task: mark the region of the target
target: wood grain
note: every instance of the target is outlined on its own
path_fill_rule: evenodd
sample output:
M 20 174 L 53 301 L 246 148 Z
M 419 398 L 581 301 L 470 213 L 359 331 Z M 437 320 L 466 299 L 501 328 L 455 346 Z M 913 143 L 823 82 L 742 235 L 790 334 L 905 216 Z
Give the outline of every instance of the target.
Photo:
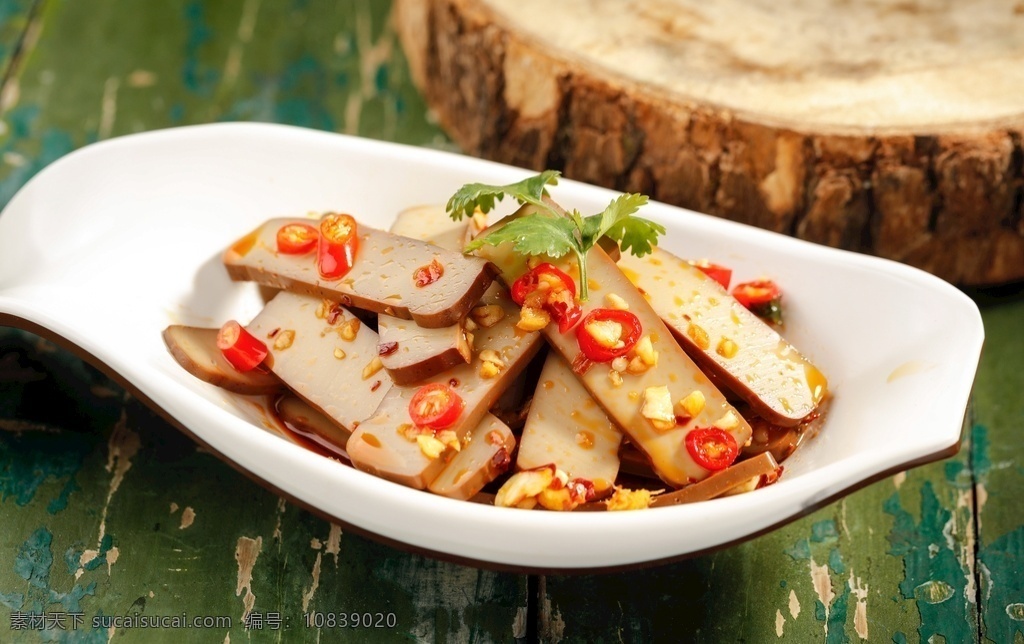
M 823 71 L 812 63 L 782 76 L 738 64 L 734 57 L 702 69 L 687 31 L 660 40 L 663 23 L 646 15 L 657 8 L 680 23 L 688 19 L 722 38 L 715 55 L 743 48 L 749 39 L 763 41 L 776 23 L 768 11 L 745 32 L 735 18 L 714 17 L 723 7 L 696 2 L 620 3 L 604 12 L 576 10 L 577 20 L 534 17 L 581 8 L 578 1 L 545 8 L 533 0 L 515 10 L 509 0 L 397 0 L 397 23 L 415 80 L 451 136 L 470 154 L 535 169 L 555 168 L 576 179 L 618 189 L 648 193 L 656 199 L 836 247 L 872 253 L 923 268 L 953 282 L 983 284 L 1024 278 L 1024 221 L 1022 215 L 1024 103 L 1002 75 L 991 80 L 1000 93 L 991 115 L 950 108 L 954 114 L 911 120 L 929 112 L 920 105 L 968 107 L 972 97 L 950 78 L 915 91 L 917 79 L 934 70 L 903 70 L 885 82 L 912 86 L 900 89 L 900 97 L 872 104 L 862 88 L 882 74 L 844 70 L 842 60 L 827 78 L 853 86 L 838 94 L 824 91 Z M 833 108 L 819 113 L 775 112 L 772 97 L 811 94 L 814 79 L 813 105 L 826 102 Z M 854 31 L 838 24 L 864 24 L 848 12 L 886 11 L 873 5 L 835 2 L 828 6 L 838 34 Z M 1000 30 L 1006 61 L 1021 61 L 1024 51 L 1017 37 Z M 980 14 L 1024 22 L 1003 3 L 989 2 Z M 852 103 L 869 117 L 842 120 Z M 891 105 L 910 106 L 911 116 L 896 114 Z M 740 107 L 727 102 L 732 95 L 749 96 Z M 842 49 L 835 46 L 819 66 L 826 66 Z M 645 29 L 619 33 L 638 20 Z M 774 12 L 789 18 L 798 5 Z M 888 128 L 904 116 L 912 121 Z M 763 58 L 773 58 L 775 50 L 765 49 Z M 954 13 L 939 11 L 936 22 Z M 865 42 L 863 50 L 883 46 Z

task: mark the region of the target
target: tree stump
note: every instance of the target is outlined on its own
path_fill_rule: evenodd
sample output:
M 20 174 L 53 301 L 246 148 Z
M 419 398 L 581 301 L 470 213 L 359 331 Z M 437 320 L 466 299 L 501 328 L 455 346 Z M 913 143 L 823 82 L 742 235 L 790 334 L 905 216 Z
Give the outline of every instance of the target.
M 448 132 L 467 153 L 533 169 L 556 168 L 572 178 L 622 190 L 643 192 L 663 201 L 829 245 L 903 261 L 957 283 L 977 285 L 1024 279 L 1024 152 L 1024 0 L 984 0 L 956 3 L 947 0 L 803 1 L 749 0 L 554 0 L 396 0 L 395 21 L 416 82 Z

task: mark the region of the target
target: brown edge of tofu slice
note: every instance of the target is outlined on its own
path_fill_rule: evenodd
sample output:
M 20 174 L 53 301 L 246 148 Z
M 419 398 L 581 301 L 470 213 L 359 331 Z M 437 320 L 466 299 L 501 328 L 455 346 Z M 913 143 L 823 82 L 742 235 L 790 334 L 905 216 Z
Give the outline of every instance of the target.
M 478 493 L 489 483 L 508 470 L 516 445 L 515 437 L 507 425 L 491 414 L 486 414 L 481 422 L 471 433 L 468 441 L 429 485 L 427 489 L 436 494 L 462 500 L 470 499 Z
M 468 363 L 472 358 L 472 349 L 464 327 L 460 324 L 439 328 L 425 328 L 418 326 L 415 322 L 381 314 L 378 318 L 380 355 L 383 365 L 396 384 L 405 385 L 417 383 L 459 365 Z
M 421 241 L 360 225 L 358 232 L 359 244 L 354 264 L 349 273 L 337 280 L 323 280 L 317 271 L 315 251 L 301 255 L 287 255 L 276 252 L 276 232 L 283 224 L 298 223 L 315 226 L 317 222 L 310 219 L 281 218 L 269 220 L 234 243 L 224 252 L 223 261 L 231 279 L 238 281 L 254 281 L 264 285 L 335 300 L 342 304 L 415 321 L 421 326 L 431 328 L 451 326 L 461 321 L 486 291 L 494 276 L 494 267 L 484 260 Z M 442 274 L 431 284 L 421 287 L 416 286 L 414 276 L 418 269 L 430 266 L 435 260 L 442 268 Z
M 653 495 L 649 508 L 675 506 L 709 500 L 734 493 L 749 491 L 757 486 L 762 476 L 768 476 L 777 472 L 779 466 L 771 454 L 766 452 L 735 464 L 710 476 L 702 481 L 672 492 Z M 608 510 L 606 501 L 597 501 L 580 506 L 576 511 L 604 511 Z
M 718 425 L 732 425 L 724 428 L 742 448 L 750 438 L 752 428 L 675 341 L 671 332 L 643 296 L 601 248 L 595 247 L 588 252 L 590 301 L 582 304 L 583 319 L 595 308 L 606 308 L 605 298 L 612 293 L 621 297 L 640 320 L 643 328 L 641 337 L 648 336 L 659 356 L 657 365 L 640 374 L 622 374 L 623 383 L 616 387 L 610 377 L 610 366 L 606 363 L 596 363 L 579 377 L 585 386 L 615 422 L 647 456 L 660 478 L 674 487 L 681 487 L 706 478 L 711 472 L 697 464 L 687 451 L 684 442 L 685 436 L 693 429 Z M 685 423 L 666 430 L 658 430 L 641 412 L 648 388 L 667 386 L 673 406 L 694 391 L 700 391 L 706 400 L 701 411 Z M 497 265 L 506 284 L 510 284 L 527 271 L 527 260 L 513 251 L 509 242 L 498 246 L 484 246 L 476 252 Z M 571 365 L 580 353 L 574 329 L 564 334 L 559 332 L 556 323 L 552 322 L 542 331 L 550 343 Z M 566 256 L 557 259 L 542 257 L 578 280 L 578 268 L 574 258 Z M 495 226 L 533 211 L 533 206 L 525 206 Z
M 463 321 L 447 327 L 425 328 L 415 322 L 381 314 L 379 318 L 378 331 L 380 335 L 381 360 L 396 384 L 406 385 L 422 381 L 472 359 L 472 350 Z M 460 252 L 467 223 L 452 221 L 441 206 L 423 205 L 400 211 L 390 229 L 391 233 L 431 243 L 446 249 Z
M 620 463 L 618 453 L 623 434 L 581 383 L 561 356 L 553 352 L 547 355 L 522 433 L 516 460 L 516 470 L 526 470 L 553 463 L 571 478 L 583 478 L 593 483 L 595 491 L 600 497 L 611 490 L 618 475 Z
M 340 425 L 350 429 L 360 420 L 371 414 L 393 385 L 388 373 L 376 365 L 378 336 L 350 312 L 334 302 L 315 296 L 282 291 L 247 325 L 247 329 L 268 346 L 268 366 L 294 393 Z
M 289 393 L 279 397 L 275 404 L 275 408 L 280 419 L 289 425 L 301 437 L 307 440 L 313 440 L 323 446 L 324 442 L 343 451 L 351 434 L 350 430 L 342 426 L 321 412 L 315 407 L 293 393 Z
M 348 453 L 357 468 L 410 487 L 422 489 L 429 485 L 452 457 L 454 450 L 449 446 L 435 459 L 424 454 L 416 440 L 406 437 L 405 432 L 415 428 L 409 413 L 410 400 L 421 387 L 431 383 L 443 383 L 453 387 L 465 403 L 464 411 L 456 423 L 448 429 L 454 433 L 460 442 L 465 440 L 507 387 L 520 375 L 542 344 L 539 333 L 524 333 L 515 327 L 517 307 L 509 299 L 503 288 L 495 283 L 482 301 L 501 305 L 505 312 L 504 317 L 491 327 L 478 329 L 475 335 L 476 357 L 472 363 L 458 366 L 417 385 L 393 387 L 372 415 L 359 424 L 348 444 Z M 482 375 L 483 364 L 481 353 L 489 349 L 496 352 L 503 362 L 502 368 L 492 378 Z
M 235 393 L 246 395 L 261 395 L 278 393 L 285 388 L 279 378 L 272 373 L 263 370 L 262 366 L 247 372 L 238 371 L 226 360 L 216 344 L 219 329 L 195 327 L 182 325 L 170 325 L 164 330 L 162 337 L 172 357 L 189 373 L 203 381 Z
M 772 328 L 734 299 L 728 291 L 698 268 L 664 250 L 657 248 L 646 257 L 623 256 L 618 265 L 635 286 L 642 289 L 651 305 L 695 361 L 751 406 L 755 413 L 773 423 L 784 426 L 794 426 L 814 411 L 827 394 L 827 381 L 821 371 Z

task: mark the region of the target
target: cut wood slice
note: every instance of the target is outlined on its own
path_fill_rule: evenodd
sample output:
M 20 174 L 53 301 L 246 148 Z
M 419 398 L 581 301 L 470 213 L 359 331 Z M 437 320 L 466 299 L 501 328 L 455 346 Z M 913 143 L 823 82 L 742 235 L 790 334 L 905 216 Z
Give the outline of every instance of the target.
M 447 131 L 469 153 L 533 169 L 556 168 L 573 178 L 623 190 L 644 192 L 653 198 L 821 243 L 903 261 L 960 284 L 987 284 L 1024 278 L 1024 152 L 1024 11 L 1019 3 L 999 0 L 960 3 L 850 2 L 792 3 L 734 0 L 710 3 L 693 0 L 626 0 L 595 5 L 590 0 L 396 0 L 396 23 L 415 79 Z

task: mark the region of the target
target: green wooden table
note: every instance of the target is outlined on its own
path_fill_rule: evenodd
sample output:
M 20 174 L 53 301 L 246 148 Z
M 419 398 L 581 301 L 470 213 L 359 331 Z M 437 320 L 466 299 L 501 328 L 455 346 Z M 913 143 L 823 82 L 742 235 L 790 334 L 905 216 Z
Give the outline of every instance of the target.
M 974 293 L 982 308 L 988 336 L 962 450 L 955 458 L 891 477 L 758 540 L 683 563 L 623 574 L 540 578 L 482 571 L 406 554 L 351 534 L 282 501 L 201 450 L 97 371 L 36 336 L 0 329 L 0 642 L 359 641 L 721 641 L 1024 642 L 1024 458 L 1024 299 L 1019 286 Z M 0 205 L 42 167 L 79 146 L 113 136 L 169 126 L 224 120 L 274 121 L 426 146 L 452 148 L 412 86 L 398 43 L 388 25 L 388 2 L 372 0 L 73 1 L 69 0 L 0 0 Z M 104 627 L 105 618 L 136 614 L 206 620 L 204 628 L 152 630 Z M 381 614 L 371 625 L 343 626 L 339 613 Z M 32 611 L 50 615 L 44 625 L 26 618 Z M 257 620 L 247 632 L 241 621 L 246 613 Z

